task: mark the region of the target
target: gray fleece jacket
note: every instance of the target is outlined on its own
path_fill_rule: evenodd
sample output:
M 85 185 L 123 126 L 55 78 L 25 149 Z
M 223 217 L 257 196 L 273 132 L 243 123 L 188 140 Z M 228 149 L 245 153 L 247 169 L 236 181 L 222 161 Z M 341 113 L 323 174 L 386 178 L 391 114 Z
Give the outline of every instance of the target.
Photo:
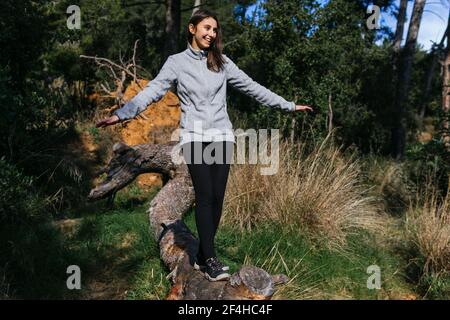
M 177 92 L 181 106 L 180 131 L 180 145 L 192 141 L 235 141 L 232 124 L 228 116 L 226 99 L 227 83 L 253 98 L 263 105 L 288 111 L 295 111 L 295 103 L 288 101 L 251 79 L 248 75 L 238 68 L 234 62 L 225 55 L 223 55 L 226 62 L 224 70 L 217 72 L 210 71 L 207 67 L 207 50 L 196 50 L 188 43 L 187 49 L 179 53 L 168 57 L 157 76 L 141 91 L 131 100 L 122 107 L 114 112 L 121 120 L 131 119 L 143 111 L 152 103 L 161 99 L 171 87 L 172 83 L 176 84 Z

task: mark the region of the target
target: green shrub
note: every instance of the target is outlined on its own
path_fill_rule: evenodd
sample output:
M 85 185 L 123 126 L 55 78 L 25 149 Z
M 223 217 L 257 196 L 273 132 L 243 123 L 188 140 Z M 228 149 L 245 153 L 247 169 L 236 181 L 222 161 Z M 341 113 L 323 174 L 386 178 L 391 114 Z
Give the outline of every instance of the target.
M 44 209 L 45 207 L 45 200 L 41 199 L 33 187 L 33 179 L 24 175 L 24 174 L 13 165 L 6 162 L 4 158 L 0 158 L 0 222 L 3 224 L 10 224 L 24 222 L 31 220 L 38 220 L 45 219 Z
M 437 139 L 433 139 L 424 144 L 416 144 L 409 147 L 407 151 L 407 156 L 409 160 L 407 164 L 409 168 L 411 179 L 417 183 L 417 185 L 423 185 L 428 183 L 430 178 L 437 184 L 438 189 L 442 195 L 446 194 L 448 190 L 450 167 L 450 155 L 445 146 L 443 141 Z

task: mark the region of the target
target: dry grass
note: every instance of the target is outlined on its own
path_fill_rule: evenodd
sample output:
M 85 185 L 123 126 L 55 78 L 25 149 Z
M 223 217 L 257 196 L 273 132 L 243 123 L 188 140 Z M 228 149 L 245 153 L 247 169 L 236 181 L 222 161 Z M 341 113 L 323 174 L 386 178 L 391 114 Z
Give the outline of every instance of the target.
M 430 182 L 426 187 L 422 193 L 418 193 L 415 201 L 411 204 L 409 209 L 406 214 L 406 223 L 405 225 L 407 237 L 414 249 L 418 251 L 420 256 L 424 259 L 423 272 L 424 275 L 438 275 L 450 273 L 450 197 L 448 192 L 445 197 L 439 196 L 435 188 Z
M 384 211 L 388 213 L 392 216 L 402 216 L 407 209 L 416 192 L 416 187 L 408 177 L 406 165 L 404 162 L 399 162 L 391 159 L 387 159 L 376 155 L 373 155 L 365 158 L 363 171 L 367 175 L 368 183 L 375 186 L 372 193 L 384 203 Z
M 267 271 L 272 274 L 283 274 L 289 277 L 288 283 L 278 285 L 272 299 L 277 300 L 314 300 L 323 298 L 323 294 L 319 288 L 321 284 L 317 281 L 311 280 L 315 270 L 306 270 L 306 267 L 302 263 L 305 257 L 305 256 L 296 261 L 295 265 L 290 265 L 287 258 L 284 258 L 279 249 L 279 242 L 276 242 L 264 259 L 257 259 L 254 261 L 247 255 L 244 260 L 244 265 L 255 265 Z
M 380 208 L 375 197 L 369 196 L 369 189 L 362 183 L 360 166 L 354 156 L 344 157 L 340 149 L 326 140 L 314 147 L 312 152 L 306 153 L 304 144 L 293 145 L 284 141 L 280 141 L 280 153 L 279 168 L 277 174 L 264 176 L 260 174 L 261 164 L 251 165 L 247 163 L 233 165 L 230 174 L 224 208 L 224 223 L 237 227 L 248 230 L 264 222 L 277 222 L 295 230 L 307 231 L 312 239 L 325 240 L 330 247 L 340 247 L 345 244 L 346 234 L 354 228 L 361 228 L 374 230 L 381 229 Z

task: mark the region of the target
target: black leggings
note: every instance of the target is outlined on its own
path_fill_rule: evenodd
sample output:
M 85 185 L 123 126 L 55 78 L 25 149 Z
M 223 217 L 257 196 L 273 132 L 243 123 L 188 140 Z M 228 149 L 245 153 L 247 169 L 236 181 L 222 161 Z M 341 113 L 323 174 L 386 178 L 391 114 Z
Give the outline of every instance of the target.
M 216 256 L 214 245 L 214 240 L 221 216 L 225 192 L 230 166 L 234 142 L 228 141 L 204 142 L 196 141 L 184 144 L 181 148 L 191 176 L 195 193 L 195 217 L 199 240 L 199 258 L 202 260 Z

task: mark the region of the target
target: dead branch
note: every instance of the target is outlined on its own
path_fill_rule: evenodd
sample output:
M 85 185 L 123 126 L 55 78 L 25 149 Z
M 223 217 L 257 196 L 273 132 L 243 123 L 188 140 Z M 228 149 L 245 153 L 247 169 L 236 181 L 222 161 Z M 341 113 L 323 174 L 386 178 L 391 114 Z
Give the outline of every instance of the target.
M 119 142 L 113 149 L 113 157 L 105 170 L 107 177 L 100 185 L 91 190 L 87 200 L 93 201 L 110 196 L 130 183 L 140 174 L 150 172 L 162 173 L 166 182 L 162 188 L 150 203 L 148 213 L 151 229 L 155 239 L 159 242 L 161 258 L 170 271 L 168 276 L 173 284 L 167 299 L 239 299 L 270 299 L 275 291 L 275 285 L 285 283 L 289 280 L 285 275 L 271 275 L 262 269 L 252 266 L 244 266 L 230 277 L 228 281 L 211 282 L 205 279 L 202 273 L 193 268 L 194 259 L 198 249 L 198 241 L 182 220 L 183 215 L 192 207 L 195 197 L 191 179 L 186 165 L 178 149 L 179 145 L 174 143 L 155 145 L 138 145 L 131 147 Z

